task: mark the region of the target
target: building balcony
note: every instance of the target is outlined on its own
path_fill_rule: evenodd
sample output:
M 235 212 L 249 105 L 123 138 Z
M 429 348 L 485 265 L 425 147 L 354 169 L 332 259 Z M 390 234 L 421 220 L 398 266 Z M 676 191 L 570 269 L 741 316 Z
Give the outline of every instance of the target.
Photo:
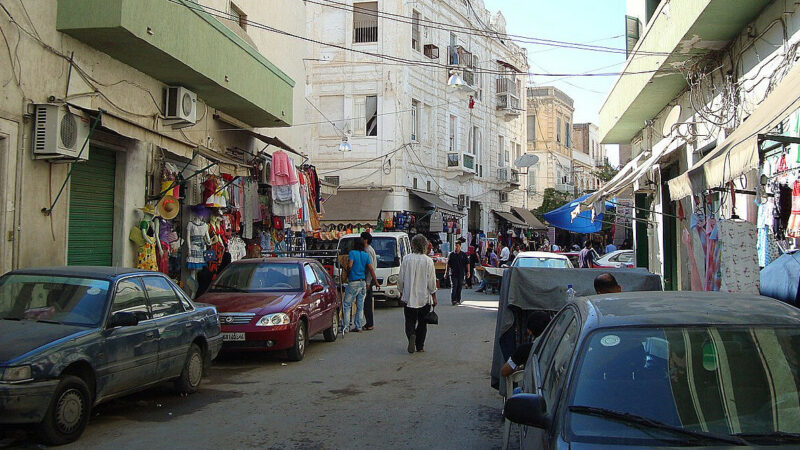
M 464 152 L 447 152 L 447 170 L 451 172 L 458 172 L 463 175 L 475 175 L 476 167 L 475 155 Z
M 502 94 L 497 94 L 497 104 L 496 109 L 499 113 L 512 118 L 521 115 L 522 111 L 520 107 L 520 101 L 518 97 L 510 93 L 506 93 Z
M 460 45 L 456 46 L 448 46 L 448 58 L 447 63 L 448 67 L 457 68 L 463 68 L 474 69 L 473 54 Z
M 62 32 L 168 85 L 183 86 L 194 92 L 209 105 L 253 127 L 270 127 L 291 126 L 294 81 L 239 36 L 190 0 L 58 0 L 57 5 L 57 30 Z
M 687 87 L 685 76 L 675 69 L 686 62 L 724 48 L 769 4 L 770 0 L 672 0 L 662 1 L 634 48 L 623 71 L 625 75 L 619 77 L 601 108 L 600 115 L 602 142 L 626 144 L 644 127 L 645 121 L 653 118 L 672 100 Z

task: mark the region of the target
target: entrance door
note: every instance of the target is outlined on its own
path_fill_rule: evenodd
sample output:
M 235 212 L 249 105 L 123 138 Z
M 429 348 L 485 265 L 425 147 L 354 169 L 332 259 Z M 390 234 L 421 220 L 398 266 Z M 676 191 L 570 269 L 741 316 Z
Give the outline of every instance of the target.
M 677 232 L 677 222 L 675 218 L 677 214 L 675 204 L 670 198 L 666 181 L 676 176 L 677 172 L 675 164 L 667 168 L 662 170 L 662 179 L 665 180 L 662 185 L 661 192 L 662 196 L 663 228 L 663 240 L 662 245 L 664 250 L 663 255 L 664 260 L 663 265 L 664 269 L 663 276 L 665 290 L 677 290 L 678 286 L 677 273 L 677 247 L 678 243 Z
M 70 181 L 69 221 L 67 261 L 68 265 L 112 266 L 112 259 L 116 155 L 113 151 L 90 147 L 90 160 L 75 164 Z

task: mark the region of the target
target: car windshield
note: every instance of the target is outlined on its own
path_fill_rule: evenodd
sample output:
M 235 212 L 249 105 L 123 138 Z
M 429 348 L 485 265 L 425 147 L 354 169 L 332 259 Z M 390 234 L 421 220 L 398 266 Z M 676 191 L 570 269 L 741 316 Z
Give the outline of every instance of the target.
M 373 236 L 371 244 L 376 253 L 377 259 L 377 268 L 384 268 L 399 267 L 399 261 L 397 258 L 397 239 L 393 237 L 387 237 Z M 348 254 L 352 249 L 355 238 L 345 238 L 340 240 L 339 247 L 339 254 Z
M 98 325 L 104 317 L 108 295 L 109 281 L 77 277 L 13 274 L 0 277 L 0 318 L 10 320 L 26 320 L 69 324 L 89 327 Z
M 617 413 L 642 417 L 664 424 L 696 432 L 741 436 L 751 442 L 763 443 L 780 442 L 789 433 L 800 433 L 800 330 L 768 327 L 741 328 L 723 327 L 688 327 L 678 328 L 601 329 L 592 333 L 584 343 L 574 377 L 575 382 L 568 401 L 572 411 L 568 417 L 568 428 L 575 441 L 649 445 L 678 438 L 674 433 L 637 426 L 610 417 Z M 612 414 L 586 414 L 587 407 L 591 409 L 601 408 Z
M 542 257 L 517 257 L 512 264 L 512 267 L 535 268 L 569 268 L 570 266 L 569 261 L 565 259 L 550 258 Z
M 275 291 L 298 291 L 303 289 L 302 279 L 299 265 L 291 263 L 246 263 L 242 264 L 232 264 L 225 268 L 210 288 L 210 292 L 252 292 Z

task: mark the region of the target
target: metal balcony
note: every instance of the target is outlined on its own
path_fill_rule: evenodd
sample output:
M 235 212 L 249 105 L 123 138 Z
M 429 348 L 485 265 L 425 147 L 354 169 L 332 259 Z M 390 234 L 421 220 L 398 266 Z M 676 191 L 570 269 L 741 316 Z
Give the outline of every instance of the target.
M 473 54 L 461 46 L 457 46 L 448 46 L 448 56 L 447 63 L 448 67 L 469 68 L 474 69 Z

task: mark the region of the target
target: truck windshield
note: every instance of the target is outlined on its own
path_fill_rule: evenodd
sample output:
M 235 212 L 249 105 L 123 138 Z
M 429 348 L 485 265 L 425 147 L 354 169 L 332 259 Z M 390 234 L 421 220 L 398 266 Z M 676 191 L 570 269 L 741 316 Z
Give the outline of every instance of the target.
M 726 436 L 734 435 L 757 443 L 774 443 L 800 432 L 800 395 L 800 351 L 800 330 L 774 327 L 711 327 L 600 329 L 590 335 L 583 347 L 569 404 L 568 426 L 575 440 L 587 442 L 601 441 L 606 443 L 652 445 L 654 441 L 674 439 L 674 433 L 653 431 L 614 419 L 616 413 L 646 418 L 659 423 L 691 431 Z M 606 415 L 584 413 L 598 408 L 614 413 Z
M 399 263 L 397 245 L 397 238 L 389 237 L 374 236 L 371 244 L 376 253 L 377 259 L 377 268 L 384 268 L 399 267 Z M 339 241 L 339 254 L 347 254 L 352 250 L 355 237 L 351 238 L 344 238 Z

